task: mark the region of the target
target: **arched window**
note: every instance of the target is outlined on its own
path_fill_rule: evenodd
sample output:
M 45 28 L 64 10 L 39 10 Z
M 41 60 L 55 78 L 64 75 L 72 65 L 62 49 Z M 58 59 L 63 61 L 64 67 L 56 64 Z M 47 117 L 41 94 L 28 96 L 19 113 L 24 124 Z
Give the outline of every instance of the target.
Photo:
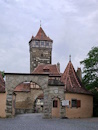
M 58 107 L 58 101 L 57 100 L 53 100 L 53 107 L 56 108 Z

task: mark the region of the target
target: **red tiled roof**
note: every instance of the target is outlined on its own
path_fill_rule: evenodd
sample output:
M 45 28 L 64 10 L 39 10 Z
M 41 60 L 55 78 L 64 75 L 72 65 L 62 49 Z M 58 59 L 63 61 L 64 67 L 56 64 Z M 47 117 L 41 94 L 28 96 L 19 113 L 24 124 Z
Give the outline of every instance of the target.
M 23 83 L 19 84 L 15 89 L 14 92 L 29 92 L 30 90 L 30 83 Z
M 38 65 L 32 73 L 35 74 L 48 74 L 52 76 L 60 76 L 60 74 L 58 70 L 56 65 L 46 64 L 41 64 L 39 65 Z
M 38 32 L 36 36 L 34 37 L 33 35 L 30 41 L 35 40 L 48 41 L 49 41 L 53 42 L 53 40 L 48 37 L 47 36 L 42 28 L 43 27 L 40 27 Z
M 64 72 L 61 77 L 61 81 L 65 84 L 65 91 L 67 92 L 78 93 L 91 94 L 91 92 L 90 92 L 84 88 L 84 87 L 78 77 L 72 64 L 70 60 Z
M 0 93 L 4 93 L 5 91 L 5 83 L 1 73 L 0 74 Z

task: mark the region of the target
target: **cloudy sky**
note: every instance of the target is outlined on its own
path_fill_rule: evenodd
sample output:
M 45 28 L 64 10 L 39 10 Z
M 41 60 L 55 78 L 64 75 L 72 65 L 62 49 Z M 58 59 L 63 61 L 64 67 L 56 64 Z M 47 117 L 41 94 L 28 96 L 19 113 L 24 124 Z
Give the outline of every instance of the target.
M 0 0 L 0 70 L 7 72 L 21 72 L 28 73 L 30 68 L 29 61 L 29 47 L 28 43 L 31 38 L 32 34 L 33 35 L 35 36 L 40 26 L 40 19 L 42 22 L 42 27 L 45 32 L 53 41 L 52 63 L 55 64 L 60 61 L 61 67 L 61 72 L 63 72 L 69 60 L 69 56 L 71 53 L 71 60 L 76 70 L 78 66 L 79 67 L 82 67 L 79 62 L 85 58 L 86 58 L 88 51 L 94 46 L 98 46 L 98 0 Z

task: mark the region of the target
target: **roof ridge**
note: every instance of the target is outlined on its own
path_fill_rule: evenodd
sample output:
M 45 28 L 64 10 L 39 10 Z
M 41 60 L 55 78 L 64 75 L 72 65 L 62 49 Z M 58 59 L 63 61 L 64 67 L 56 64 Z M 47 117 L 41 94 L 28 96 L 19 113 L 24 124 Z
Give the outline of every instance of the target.
M 75 70 L 74 69 L 72 64 L 71 62 L 71 67 L 75 78 L 77 83 L 79 86 L 80 88 L 81 86 L 77 79 Z
M 69 75 L 69 79 L 72 89 L 73 87 L 70 76 Z
M 60 74 L 60 73 L 56 64 L 55 65 L 58 73 Z
M 39 36 L 41 32 L 42 33 L 45 34 L 43 35 L 47 37 L 47 36 L 42 28 L 43 27 L 40 27 L 35 37 Z

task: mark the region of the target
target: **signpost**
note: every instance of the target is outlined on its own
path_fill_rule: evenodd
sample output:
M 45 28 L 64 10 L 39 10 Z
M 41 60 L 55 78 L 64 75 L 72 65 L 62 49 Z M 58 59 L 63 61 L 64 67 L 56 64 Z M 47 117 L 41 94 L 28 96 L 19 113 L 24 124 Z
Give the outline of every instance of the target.
M 69 100 L 62 100 L 62 106 L 69 106 Z

